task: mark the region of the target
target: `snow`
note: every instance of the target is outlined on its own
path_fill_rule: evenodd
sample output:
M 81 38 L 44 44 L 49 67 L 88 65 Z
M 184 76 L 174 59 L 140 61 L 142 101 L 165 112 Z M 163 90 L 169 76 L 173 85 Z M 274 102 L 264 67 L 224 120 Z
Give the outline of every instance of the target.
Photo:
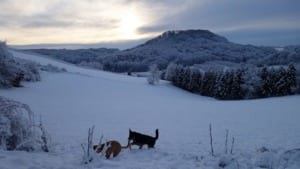
M 13 51 L 15 57 L 32 60 L 44 65 L 50 64 L 61 68 L 65 68 L 68 72 L 57 73 L 41 72 L 42 81 L 33 83 L 29 82 L 25 83 L 23 88 L 1 89 L 0 95 L 28 104 L 37 115 L 41 115 L 46 128 L 52 137 L 52 149 L 51 153 L 36 152 L 32 153 L 0 151 L 0 169 L 36 169 L 40 168 L 53 169 L 110 168 L 135 169 L 148 168 L 163 169 L 176 168 L 180 169 L 199 168 L 218 168 L 221 161 L 229 165 L 225 168 L 260 168 L 256 165 L 266 162 L 257 160 L 260 154 L 256 151 L 263 146 L 273 150 L 261 155 L 266 160 L 273 160 L 278 158 L 288 150 L 300 148 L 300 132 L 299 95 L 273 98 L 241 101 L 219 101 L 214 99 L 193 94 L 179 89 L 164 81 L 155 86 L 147 84 L 146 78 L 139 78 L 89 69 L 81 68 L 45 57 Z M 154 136 L 154 132 L 157 127 L 161 133 L 154 149 L 145 149 L 140 150 L 136 147 L 131 151 L 124 149 L 117 158 L 107 160 L 98 155 L 94 161 L 87 165 L 81 163 L 83 153 L 79 144 L 87 142 L 87 129 L 95 124 L 94 140 L 95 144 L 103 133 L 105 140 L 117 140 L 124 146 L 127 142 L 129 127 L 133 130 Z M 231 143 L 231 137 L 235 138 L 234 155 L 225 155 L 225 133 L 227 128 L 229 132 L 229 143 Z M 216 157 L 210 157 L 209 136 L 209 126 L 210 122 L 212 126 L 214 146 Z M 293 155 L 294 161 L 290 167 L 299 168 L 299 156 Z
M 42 65 L 46 65 L 50 64 L 57 67 L 66 69 L 68 72 L 72 73 L 79 74 L 87 76 L 94 76 L 106 79 L 115 80 L 120 81 L 118 80 L 127 81 L 132 81 L 130 77 L 122 76 L 121 76 L 117 74 L 107 72 L 103 72 L 103 70 L 99 75 L 99 71 L 92 69 L 81 68 L 69 63 L 64 62 L 62 61 L 54 60 L 46 56 L 39 55 L 35 55 L 28 53 L 23 53 L 16 51 L 11 51 L 14 56 L 20 58 L 31 60 L 32 60 Z
M 181 31 L 168 31 L 142 44 L 130 49 L 120 51 L 104 57 L 99 57 L 98 59 L 103 65 L 104 70 L 108 70 L 120 72 L 136 71 L 139 72 L 146 71 L 148 66 L 152 64 L 158 64 L 160 69 L 165 69 L 167 65 L 173 62 L 177 64 L 188 65 L 201 64 L 207 61 L 225 61 L 239 63 L 245 63 L 250 59 L 255 63 L 255 61 L 270 55 L 276 54 L 277 52 L 274 48 L 266 47 L 261 47 L 249 45 L 244 45 L 233 43 L 223 37 L 206 30 L 183 30 Z

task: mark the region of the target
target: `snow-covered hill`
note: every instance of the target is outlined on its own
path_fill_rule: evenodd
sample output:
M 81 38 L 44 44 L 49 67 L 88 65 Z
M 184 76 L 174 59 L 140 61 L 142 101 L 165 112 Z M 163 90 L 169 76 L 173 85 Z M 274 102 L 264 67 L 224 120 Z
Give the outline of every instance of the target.
M 299 46 L 289 46 L 281 49 L 282 51 L 276 49 L 272 47 L 268 47 L 249 45 L 236 44 L 231 42 L 224 37 L 218 35 L 207 30 L 181 30 L 179 31 L 168 31 L 136 47 L 125 50 L 103 48 L 93 49 L 79 49 L 75 50 L 67 49 L 28 49 L 28 51 L 45 55 L 66 61 L 77 65 L 117 72 L 143 72 L 148 70 L 149 65 L 153 64 L 157 64 L 160 69 L 164 69 L 172 62 L 188 66 L 198 64 L 202 64 L 206 62 L 221 61 L 231 62 L 240 64 L 243 63 L 248 63 L 261 66 L 264 65 L 287 65 L 290 63 L 299 63 Z
M 257 60 L 255 60 L 252 62 L 258 65 L 287 65 L 291 63 L 298 65 L 300 64 L 300 45 L 296 45 L 294 46 L 288 46 L 283 48 L 276 53 L 276 54 L 268 56 L 268 57 L 261 58 Z
M 75 64 L 81 64 L 84 62 L 89 62 L 96 61 L 97 59 L 97 57 L 102 56 L 110 55 L 119 51 L 118 49 L 110 48 L 97 48 L 95 49 L 92 48 L 88 49 L 28 49 L 24 51 L 30 51 L 41 54 L 45 55 L 68 62 Z
M 146 79 L 126 76 L 95 70 L 81 68 L 42 56 L 13 52 L 14 57 L 32 60 L 44 64 L 51 64 L 58 67 L 67 69 L 68 72 L 56 73 L 42 72 L 42 81 L 33 83 L 25 83 L 23 88 L 15 88 L 7 90 L 1 89 L 0 95 L 28 104 L 37 115 L 41 115 L 46 127 L 52 136 L 52 152 L 48 153 L 36 152 L 32 153 L 20 152 L 10 152 L 0 151 L 0 169 L 38 169 L 42 168 L 51 169 L 101 168 L 144 169 L 151 168 L 160 169 L 172 168 L 176 169 L 213 168 L 220 168 L 220 164 L 224 162 L 228 168 L 259 168 L 266 165 L 284 169 L 285 163 L 286 151 L 300 147 L 300 126 L 299 122 L 300 96 L 294 96 L 242 101 L 220 101 L 210 98 L 192 94 L 179 89 L 164 81 L 155 86 L 147 84 Z M 102 133 L 106 140 L 114 139 L 119 141 L 124 146 L 127 142 L 129 128 L 146 134 L 153 135 L 156 128 L 161 132 L 155 149 L 143 149 L 123 150 L 119 156 L 110 160 L 106 160 L 98 155 L 93 162 L 87 165 L 81 163 L 83 153 L 79 144 L 87 142 L 87 129 L 95 124 L 94 142 L 98 142 Z M 227 128 L 229 132 L 229 138 L 235 137 L 233 155 L 224 155 L 225 133 Z M 216 157 L 210 157 L 209 136 L 209 126 L 211 122 L 213 129 L 213 141 Z M 287 168 L 300 167 L 298 155 L 294 153 L 294 160 L 289 162 Z M 257 151 L 263 146 L 270 150 L 265 152 Z
M 250 59 L 256 59 L 265 57 L 277 52 L 274 48 L 266 47 L 260 47 L 249 45 L 236 44 L 229 41 L 225 38 L 206 30 L 185 30 L 183 31 L 168 31 L 159 36 L 144 43 L 134 48 L 118 52 L 108 56 L 102 61 L 104 65 L 104 69 L 112 71 L 124 71 L 124 67 L 128 67 L 128 72 L 131 69 L 138 71 L 143 68 L 147 70 L 147 66 L 142 66 L 154 63 L 158 64 L 160 68 L 164 68 L 171 62 L 175 62 L 186 65 L 200 64 L 206 61 L 218 60 L 236 62 L 238 63 L 245 62 Z

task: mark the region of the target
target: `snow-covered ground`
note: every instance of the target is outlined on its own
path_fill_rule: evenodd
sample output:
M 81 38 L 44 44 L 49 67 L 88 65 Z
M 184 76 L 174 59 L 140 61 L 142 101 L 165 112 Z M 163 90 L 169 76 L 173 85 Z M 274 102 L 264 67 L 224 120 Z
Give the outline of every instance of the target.
M 300 148 L 300 95 L 293 96 L 243 101 L 221 101 L 189 93 L 179 89 L 164 81 L 155 86 L 147 84 L 146 79 L 127 76 L 78 67 L 65 63 L 40 56 L 12 51 L 14 56 L 35 61 L 44 64 L 51 64 L 61 68 L 65 68 L 69 72 L 61 73 L 42 73 L 42 81 L 33 83 L 25 83 L 23 88 L 1 89 L 0 95 L 28 104 L 37 116 L 41 115 L 46 128 L 52 136 L 52 149 L 51 153 L 36 152 L 32 153 L 22 152 L 12 152 L 0 151 L 0 169 L 38 169 L 42 168 L 53 169 L 102 168 L 145 169 L 159 169 L 218 168 L 220 163 L 224 161 L 228 168 L 259 168 L 260 163 L 267 164 L 273 168 L 284 167 L 282 160 L 283 152 L 292 149 Z M 85 143 L 87 139 L 87 129 L 95 124 L 94 142 L 97 142 L 102 134 L 106 140 L 116 139 L 124 146 L 127 142 L 129 128 L 152 136 L 157 127 L 160 133 L 155 149 L 146 149 L 122 150 L 119 156 L 113 159 L 107 160 L 97 155 L 95 160 L 88 165 L 82 164 L 82 154 L 81 143 Z M 233 155 L 224 155 L 225 133 L 226 129 L 229 130 L 230 146 L 232 136 L 235 140 Z M 216 157 L 210 157 L 209 130 L 209 123 L 211 123 Z M 288 167 L 300 168 L 300 153 L 294 153 L 293 158 Z M 270 150 L 263 153 L 257 150 L 264 146 Z

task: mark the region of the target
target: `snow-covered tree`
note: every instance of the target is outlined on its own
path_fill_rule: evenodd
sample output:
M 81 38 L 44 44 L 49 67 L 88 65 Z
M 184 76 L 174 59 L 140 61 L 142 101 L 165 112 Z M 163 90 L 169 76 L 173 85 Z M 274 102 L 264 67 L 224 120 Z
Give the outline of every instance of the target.
M 239 69 L 235 71 L 234 74 L 231 90 L 231 99 L 243 99 L 245 96 L 245 92 L 243 88 L 242 87 L 243 83 L 244 84 L 243 78 L 242 78 L 244 74 L 244 72 L 240 69 Z
M 158 68 L 156 64 L 154 64 L 150 66 L 149 69 L 149 74 L 147 78 L 148 83 L 152 85 L 154 85 L 158 83 L 159 83 L 160 75 Z
M 17 87 L 21 86 L 21 82 L 22 80 L 31 81 L 36 81 L 40 80 L 40 74 L 39 74 L 37 65 L 35 63 L 21 59 L 14 58 L 10 52 L 8 50 L 5 42 L 0 42 L 0 87 Z
M 175 71 L 178 65 L 174 63 L 170 63 L 167 68 L 166 71 L 164 79 L 170 81 L 172 81 L 175 76 L 176 76 Z
M 189 85 L 191 81 L 191 71 L 189 67 L 185 67 L 183 70 L 182 83 L 181 85 L 183 89 L 188 90 L 189 90 Z
M 201 91 L 200 93 L 203 95 L 207 96 L 211 96 L 214 97 L 216 84 L 217 82 L 217 73 L 212 71 L 208 71 L 204 73 L 204 76 L 202 80 Z
M 181 65 L 177 65 L 174 71 L 174 75 L 172 81 L 175 86 L 181 87 L 182 85 L 181 86 L 183 79 L 184 67 Z
M 219 99 L 224 99 L 226 95 L 227 86 L 226 83 L 226 78 L 229 78 L 225 76 L 227 76 L 225 72 L 224 74 L 219 73 L 218 75 L 217 73 L 217 76 L 214 88 L 214 92 L 213 96 Z
M 293 64 L 289 64 L 288 68 L 287 69 L 287 73 L 286 77 L 287 75 L 286 79 L 288 86 L 290 86 L 291 91 L 289 92 L 291 93 L 295 93 L 297 89 L 297 71 L 294 65 Z
M 201 85 L 201 81 L 202 79 L 201 74 L 199 70 L 195 68 L 190 68 L 190 78 L 189 83 L 187 87 L 189 91 L 194 92 L 200 92 Z
M 263 67 L 260 73 L 261 83 L 261 87 L 257 90 L 259 98 L 260 97 L 266 97 L 270 96 L 270 95 L 272 91 L 271 82 L 272 84 L 271 77 L 270 72 L 269 72 L 267 67 Z

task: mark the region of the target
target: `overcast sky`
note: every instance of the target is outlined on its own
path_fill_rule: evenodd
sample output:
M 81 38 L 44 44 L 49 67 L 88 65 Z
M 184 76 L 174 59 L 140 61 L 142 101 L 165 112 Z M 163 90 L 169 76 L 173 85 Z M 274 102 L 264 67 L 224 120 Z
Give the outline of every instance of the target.
M 28 44 L 53 43 L 57 44 L 64 43 L 105 43 L 105 44 L 121 42 L 132 41 L 151 38 L 167 30 L 196 29 L 207 29 L 226 37 L 232 41 L 240 43 L 260 45 L 279 45 L 300 44 L 300 0 L 0 0 L 0 39 L 5 40 L 10 44 Z

